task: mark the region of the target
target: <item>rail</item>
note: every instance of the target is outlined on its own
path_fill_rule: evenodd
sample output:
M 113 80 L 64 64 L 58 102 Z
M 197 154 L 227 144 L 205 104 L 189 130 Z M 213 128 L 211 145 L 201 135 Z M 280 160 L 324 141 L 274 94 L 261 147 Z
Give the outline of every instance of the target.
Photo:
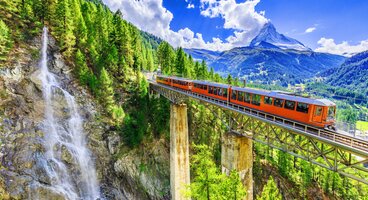
M 160 84 L 149 78 L 149 82 L 156 90 L 160 90 L 160 88 L 164 88 L 168 90 L 173 91 L 186 96 L 189 97 L 218 106 L 224 109 L 233 111 L 272 124 L 309 137 L 314 138 L 325 143 L 333 145 L 351 152 L 363 157 L 368 157 L 368 141 L 367 141 L 347 135 L 342 134 L 334 131 L 323 129 L 311 126 L 298 122 L 260 111 L 242 106 L 226 101 L 221 100 L 217 99 L 204 95 L 185 90 L 179 88 L 175 88 Z

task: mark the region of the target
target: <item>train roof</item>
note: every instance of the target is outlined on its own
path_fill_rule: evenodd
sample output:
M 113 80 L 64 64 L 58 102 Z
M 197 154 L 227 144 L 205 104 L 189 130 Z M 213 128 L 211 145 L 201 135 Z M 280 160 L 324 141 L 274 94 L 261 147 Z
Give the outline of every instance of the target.
M 181 77 L 169 76 L 162 76 L 168 78 L 175 80 L 184 81 L 189 82 L 193 82 L 193 80 Z
M 192 82 L 194 83 L 206 85 L 217 87 L 225 88 L 229 88 L 229 85 L 225 84 L 211 82 L 207 81 L 193 80 Z
M 327 99 L 317 99 L 309 98 L 298 96 L 293 95 L 293 93 L 286 92 L 282 91 L 269 91 L 260 89 L 246 88 L 236 87 L 232 87 L 232 90 L 234 90 L 251 93 L 255 94 L 277 98 L 294 101 L 304 103 L 322 106 L 335 106 L 336 104 L 331 101 Z
M 156 76 L 167 78 L 189 82 L 211 86 L 217 87 L 226 88 L 232 87 L 232 90 L 235 90 L 245 92 L 266 96 L 288 100 L 304 103 L 322 106 L 335 106 L 337 105 L 333 102 L 327 99 L 318 99 L 310 98 L 299 96 L 294 95 L 293 93 L 282 91 L 270 91 L 261 89 L 257 89 L 244 87 L 231 86 L 231 85 L 198 80 L 191 80 L 186 78 L 169 76 L 165 75 L 158 75 Z

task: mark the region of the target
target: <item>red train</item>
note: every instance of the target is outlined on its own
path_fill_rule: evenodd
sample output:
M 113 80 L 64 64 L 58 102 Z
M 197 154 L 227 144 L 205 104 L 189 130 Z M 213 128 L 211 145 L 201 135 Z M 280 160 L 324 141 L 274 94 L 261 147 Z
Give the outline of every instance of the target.
M 270 91 L 258 89 L 237 87 L 229 85 L 197 80 L 191 80 L 182 78 L 159 75 L 155 78 L 158 83 L 174 87 L 215 98 L 221 100 L 274 115 L 320 128 L 325 128 L 334 129 L 336 108 L 336 104 L 329 100 L 325 99 L 316 99 L 297 96 L 290 93 L 278 91 Z

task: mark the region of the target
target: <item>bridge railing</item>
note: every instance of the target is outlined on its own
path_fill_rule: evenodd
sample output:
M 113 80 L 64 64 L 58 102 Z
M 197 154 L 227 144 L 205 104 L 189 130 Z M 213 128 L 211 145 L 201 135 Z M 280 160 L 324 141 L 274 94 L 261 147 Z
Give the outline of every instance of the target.
M 273 115 L 260 111 L 245 107 L 225 101 L 224 101 L 207 96 L 191 92 L 192 91 L 183 90 L 179 88 L 174 88 L 164 85 L 156 83 L 154 80 L 149 80 L 151 84 L 156 85 L 158 91 L 161 88 L 165 88 L 167 90 L 183 94 L 187 97 L 191 97 L 212 104 L 219 106 L 223 108 L 244 114 L 275 125 L 281 126 L 284 128 L 291 130 L 300 134 L 306 135 L 328 143 L 334 143 L 334 145 L 340 146 L 353 152 L 357 153 L 361 155 L 368 156 L 368 141 L 361 139 L 363 138 L 354 137 L 351 135 L 319 128 L 314 127 L 284 118 Z
M 358 139 L 367 140 L 368 142 L 368 131 L 360 130 L 356 125 L 356 124 L 346 122 L 338 121 L 336 123 L 336 127 L 339 133 L 340 132 L 342 134 L 349 135 L 353 137 L 360 138 Z

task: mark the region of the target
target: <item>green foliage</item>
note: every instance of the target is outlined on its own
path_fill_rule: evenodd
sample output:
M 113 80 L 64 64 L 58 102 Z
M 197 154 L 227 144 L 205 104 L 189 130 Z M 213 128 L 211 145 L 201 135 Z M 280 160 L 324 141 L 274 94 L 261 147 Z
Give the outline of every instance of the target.
M 209 75 L 207 74 L 209 74 L 207 66 L 204 60 L 202 60 L 202 64 L 201 62 L 200 66 L 198 66 L 197 79 L 203 80 L 207 80 L 209 77 Z
M 160 65 L 162 73 L 166 74 L 170 74 L 175 71 L 174 70 L 175 57 L 175 53 L 172 47 L 166 42 L 162 42 L 158 47 L 157 54 L 158 60 L 158 64 Z
M 232 170 L 229 175 L 230 176 L 224 176 L 226 175 L 224 174 L 221 175 L 226 177 L 223 178 L 223 181 L 221 182 L 219 192 L 220 190 L 220 198 L 218 199 L 229 200 L 227 199 L 238 200 L 236 199 L 240 200 L 242 199 L 246 196 L 246 192 L 242 183 L 241 182 L 239 174 L 235 171 L 237 170 Z
M 73 19 L 72 14 L 73 5 L 69 2 L 72 0 L 59 0 L 56 5 L 55 18 L 56 19 L 55 24 L 55 33 L 58 38 L 59 43 L 63 52 L 66 57 L 70 57 L 72 54 L 74 50 L 75 41 L 76 39 L 74 34 L 73 33 L 75 27 Z
M 169 136 L 169 131 L 170 111 L 169 113 L 170 107 L 170 103 L 166 98 L 162 97 L 157 98 L 151 97 L 149 103 L 149 110 L 150 120 L 152 127 L 153 135 L 158 136 L 163 133 L 165 133 Z
M 192 159 L 192 164 L 191 166 L 194 172 L 194 176 L 193 180 L 188 188 L 187 195 L 193 199 L 202 200 L 219 199 L 223 200 L 230 199 L 243 199 L 246 193 L 237 172 L 232 171 L 229 176 L 223 175 L 212 160 L 213 156 L 210 150 L 207 145 L 193 145 L 196 152 Z
M 114 90 L 112 86 L 112 81 L 109 74 L 108 73 L 105 69 L 106 68 L 102 68 L 101 73 L 99 80 L 100 80 L 99 89 L 99 93 L 100 101 L 104 106 L 105 110 L 110 114 L 113 112 L 115 103 L 114 96 Z
M 148 84 L 141 74 L 137 72 L 136 76 L 137 82 L 132 86 L 134 86 L 131 90 L 131 97 L 127 105 L 130 109 L 130 111 L 126 118 L 124 122 L 124 127 L 121 132 L 122 136 L 126 139 L 128 146 L 134 147 L 140 144 L 144 137 L 148 132 L 149 123 L 148 106 L 148 92 L 147 90 Z
M 338 109 L 337 112 L 337 119 L 340 121 L 348 122 L 354 124 L 357 122 L 357 113 L 351 109 Z
M 184 76 L 186 73 L 186 57 L 184 52 L 182 48 L 180 47 L 179 47 L 176 54 L 176 60 L 175 64 L 176 72 L 179 76 Z
M 278 163 L 277 161 L 279 171 L 282 176 L 287 177 L 288 173 L 289 175 L 290 164 L 291 156 L 288 154 L 282 151 L 278 151 L 277 153 L 278 159 Z
M 257 200 L 282 200 L 282 197 L 272 176 L 270 176 L 269 179 L 263 189 L 262 192 L 261 196 L 259 196 L 258 195 Z
M 11 38 L 10 31 L 6 24 L 0 19 L 0 61 L 5 59 L 6 56 L 12 46 L 13 42 Z
M 120 106 L 114 105 L 111 112 L 112 112 L 111 117 L 112 115 L 112 119 L 116 122 L 115 123 L 119 125 L 120 124 L 122 123 L 125 117 L 125 113 L 122 107 Z
M 232 84 L 233 82 L 233 81 L 232 77 L 229 73 L 228 76 L 226 80 L 227 82 L 227 84 Z

